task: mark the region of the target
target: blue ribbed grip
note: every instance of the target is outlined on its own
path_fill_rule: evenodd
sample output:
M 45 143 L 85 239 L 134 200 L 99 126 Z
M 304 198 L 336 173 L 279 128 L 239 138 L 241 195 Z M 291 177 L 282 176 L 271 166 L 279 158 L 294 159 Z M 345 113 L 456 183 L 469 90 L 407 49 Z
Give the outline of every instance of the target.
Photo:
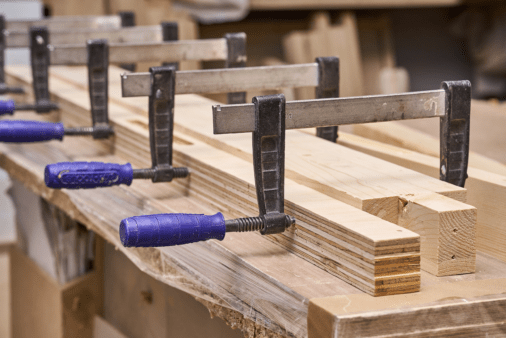
M 15 110 L 15 105 L 13 100 L 3 100 L 1 101 L 0 102 L 0 115 L 5 115 L 7 114 L 12 116 Z
M 0 142 L 19 143 L 39 142 L 53 140 L 62 140 L 64 136 L 64 129 L 63 124 L 59 123 L 19 120 L 5 120 L 0 122 Z
M 119 231 L 122 244 L 126 247 L 149 247 L 170 246 L 186 244 L 211 239 L 222 240 L 225 235 L 226 229 L 224 216 L 220 213 L 210 216 L 199 214 L 160 214 L 130 217 L 121 221 Z
M 123 184 L 131 185 L 133 177 L 133 170 L 131 164 L 128 163 L 123 165 L 111 163 L 93 162 L 63 162 L 59 163 L 47 165 L 45 169 L 45 182 L 47 187 L 57 189 L 65 188 L 68 189 L 84 189 L 102 187 L 106 187 Z

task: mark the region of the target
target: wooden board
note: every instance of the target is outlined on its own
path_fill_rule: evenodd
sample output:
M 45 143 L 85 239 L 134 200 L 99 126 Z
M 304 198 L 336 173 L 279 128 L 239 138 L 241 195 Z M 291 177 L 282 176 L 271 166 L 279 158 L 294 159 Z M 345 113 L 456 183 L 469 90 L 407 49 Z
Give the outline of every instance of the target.
M 476 229 L 476 248 L 506 262 L 506 252 L 505 248 L 506 238 L 503 230 L 506 225 L 505 203 L 506 199 L 506 176 L 471 167 L 468 170 L 468 178 L 466 182 L 467 194 L 467 202 L 478 209 Z M 435 178 L 439 177 L 439 158 L 422 154 L 417 152 L 363 138 L 355 135 L 340 133 L 339 144 L 417 171 Z M 489 160 L 480 166 L 479 157 L 474 157 L 474 165 L 485 167 Z M 502 170 L 500 165 L 488 167 L 492 170 Z

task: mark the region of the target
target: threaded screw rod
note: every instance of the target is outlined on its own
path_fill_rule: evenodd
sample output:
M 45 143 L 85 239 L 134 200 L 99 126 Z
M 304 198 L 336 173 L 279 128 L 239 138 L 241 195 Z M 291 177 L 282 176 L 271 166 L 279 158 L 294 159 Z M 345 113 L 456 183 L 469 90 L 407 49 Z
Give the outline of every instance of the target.
M 152 168 L 147 168 L 149 169 L 134 169 L 133 172 L 133 179 L 152 179 L 154 178 L 156 173 L 156 169 Z M 184 167 L 174 167 L 172 168 L 173 172 L 173 178 L 184 178 L 188 176 L 189 172 L 188 168 Z
M 265 225 L 265 221 L 263 217 L 248 217 L 246 218 L 239 218 L 225 221 L 226 228 L 226 232 L 240 232 L 259 231 L 264 229 Z M 296 222 L 296 220 L 293 216 L 285 215 L 286 219 L 286 227 L 290 226 Z

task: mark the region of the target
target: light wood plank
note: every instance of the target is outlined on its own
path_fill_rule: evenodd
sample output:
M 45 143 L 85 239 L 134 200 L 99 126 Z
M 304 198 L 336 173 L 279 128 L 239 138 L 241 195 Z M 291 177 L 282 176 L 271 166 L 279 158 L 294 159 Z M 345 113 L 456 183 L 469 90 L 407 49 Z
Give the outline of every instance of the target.
M 506 251 L 505 247 L 506 239 L 504 229 L 506 225 L 506 176 L 470 167 L 468 171 L 468 178 L 466 182 L 467 196 L 467 203 L 476 207 L 478 211 L 476 229 L 476 249 L 485 252 L 506 262 Z M 439 158 L 422 154 L 401 148 L 349 134 L 341 133 L 338 143 L 348 147 L 425 174 L 435 178 L 439 177 Z M 492 171 L 494 167 L 501 170 L 501 166 L 490 167 Z

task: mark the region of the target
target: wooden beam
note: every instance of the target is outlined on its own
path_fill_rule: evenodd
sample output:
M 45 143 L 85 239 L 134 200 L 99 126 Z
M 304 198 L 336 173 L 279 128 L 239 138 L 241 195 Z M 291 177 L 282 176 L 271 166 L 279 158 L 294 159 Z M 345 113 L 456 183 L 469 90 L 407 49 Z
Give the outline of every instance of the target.
M 476 231 L 476 246 L 477 250 L 487 253 L 506 262 L 506 234 L 503 230 L 506 226 L 506 176 L 470 167 L 468 171 L 468 178 L 466 182 L 467 196 L 467 203 L 476 207 L 479 211 L 477 216 Z M 339 144 L 368 154 L 436 178 L 439 177 L 439 158 L 422 154 L 409 150 L 367 139 L 352 134 L 340 133 Z M 490 168 L 501 169 L 500 165 Z
M 296 182 L 391 222 L 397 224 L 399 216 L 399 197 L 409 201 L 414 196 L 436 193 L 465 202 L 465 189 L 413 172 L 360 153 L 333 144 L 298 131 L 291 131 L 286 133 L 286 162 L 285 175 Z M 212 120 L 211 107 L 214 102 L 194 95 L 176 96 L 175 129 L 185 134 L 200 140 L 214 147 L 251 162 L 251 137 L 246 134 L 216 136 L 212 134 Z M 121 98 L 117 83 L 110 85 L 110 100 L 142 114 L 143 118 L 139 116 L 137 124 L 143 123 L 147 131 L 146 115 L 146 98 Z M 58 78 L 85 88 L 87 82 L 84 72 L 79 76 L 75 70 L 72 76 L 65 71 L 66 67 L 54 67 L 51 74 Z M 437 269 L 440 273 L 454 271 L 461 273 L 475 272 L 470 264 L 462 264 L 458 261 L 452 260 L 444 263 L 455 266 L 449 269 Z M 470 250 L 463 256 L 471 261 L 475 254 L 475 248 L 467 248 Z M 468 229 L 474 229 L 475 225 L 472 219 L 466 218 Z M 120 71 L 111 69 L 112 78 L 120 76 Z M 460 211 L 475 209 L 470 206 L 462 204 Z M 425 269 L 425 259 L 422 255 L 422 268 Z M 474 235 L 474 230 L 470 230 L 465 234 Z M 426 271 L 435 271 L 431 267 L 427 267 Z M 137 147 L 134 143 L 128 147 Z M 336 154 L 334 158 L 327 155 Z M 474 243 L 473 239 L 468 243 Z
M 431 132 L 437 138 L 429 136 L 425 133 L 396 122 L 385 122 L 373 124 L 362 124 L 353 126 L 353 133 L 359 136 L 384 143 L 407 149 L 423 154 L 439 157 L 439 152 L 440 146 L 438 137 L 439 133 L 439 119 L 426 119 L 428 120 L 418 121 L 418 124 L 432 125 Z M 469 167 L 472 167 L 502 175 L 506 175 L 506 165 L 477 153 L 470 150 L 469 159 Z M 473 145 L 473 140 L 481 136 L 480 134 L 487 133 L 486 129 L 477 130 L 473 128 L 471 131 L 471 148 Z M 482 120 L 477 115 L 475 118 L 474 110 L 472 107 L 471 119 L 471 127 L 475 124 L 475 120 Z M 504 120 L 495 119 L 496 126 L 501 125 Z M 496 145 L 493 149 L 500 149 L 501 145 Z M 471 106 L 474 107 L 477 101 L 473 101 Z M 416 121 L 409 121 L 410 124 L 417 123 Z M 499 137 L 500 133 L 493 133 Z

